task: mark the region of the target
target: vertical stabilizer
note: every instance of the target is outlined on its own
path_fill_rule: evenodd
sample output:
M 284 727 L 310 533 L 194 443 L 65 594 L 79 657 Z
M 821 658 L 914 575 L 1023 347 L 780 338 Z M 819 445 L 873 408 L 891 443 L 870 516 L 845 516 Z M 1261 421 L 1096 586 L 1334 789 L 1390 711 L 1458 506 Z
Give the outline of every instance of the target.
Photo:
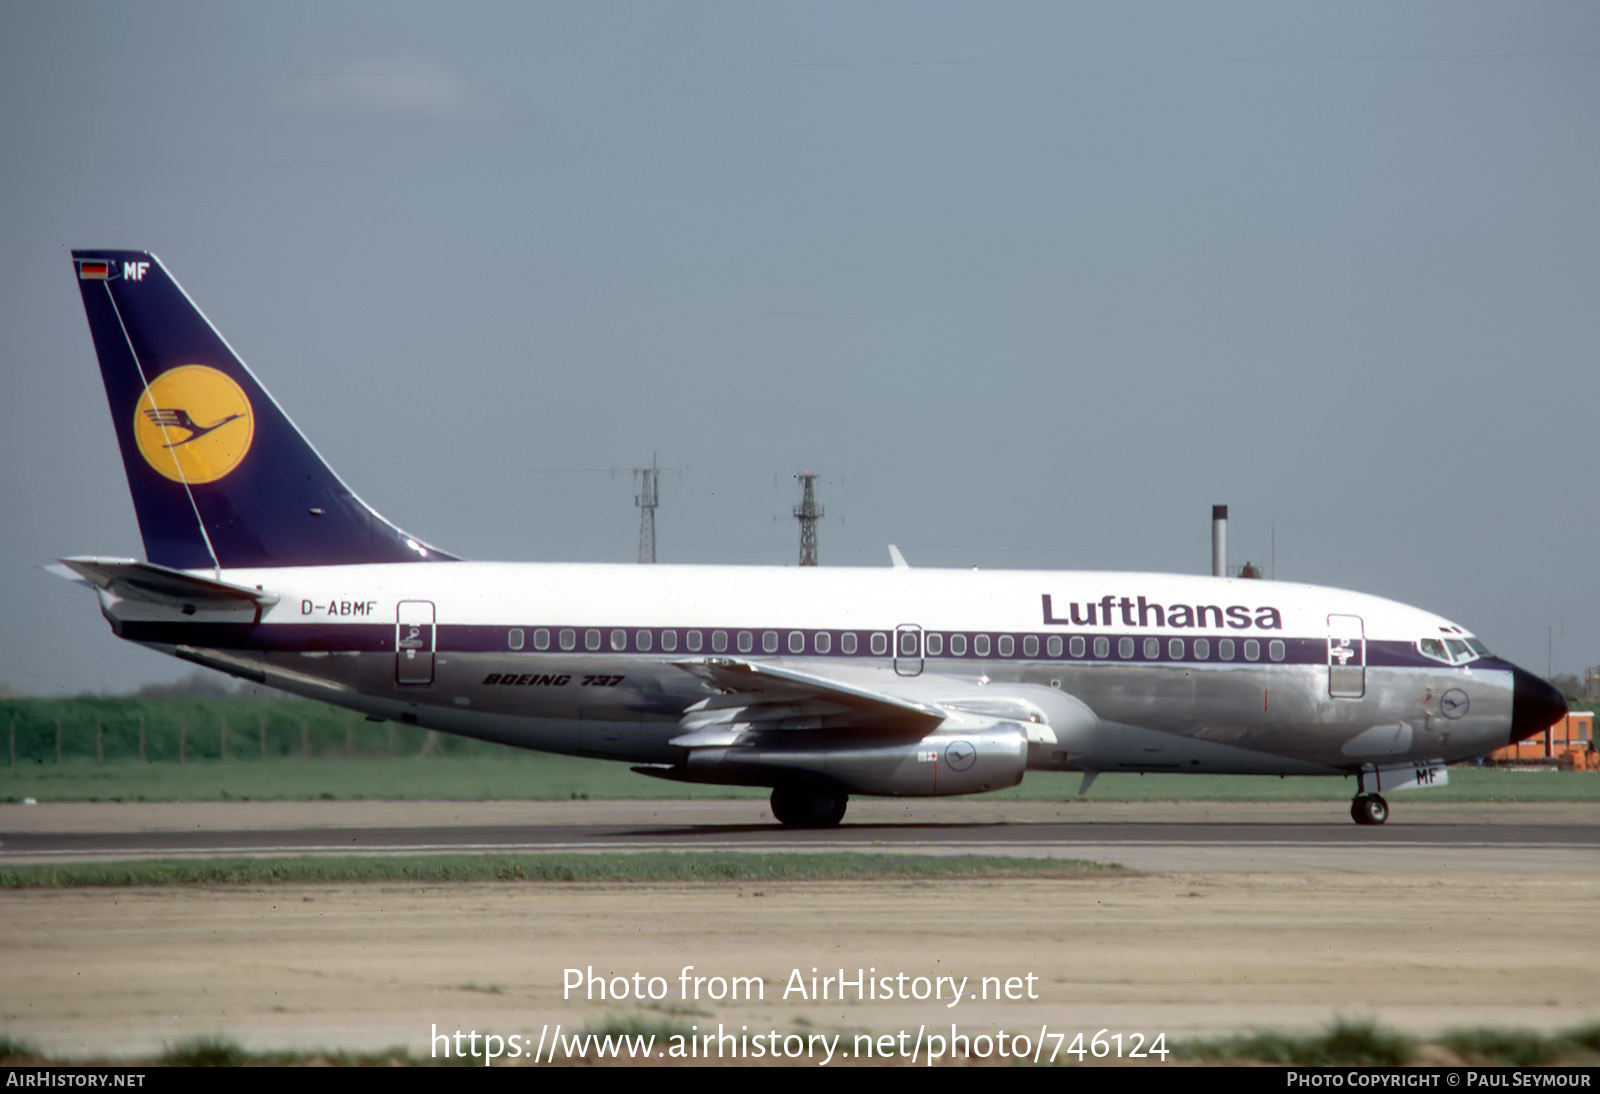
M 149 562 L 179 569 L 291 566 L 444 560 L 454 559 L 388 523 L 344 485 L 153 254 L 138 251 L 76 250 L 72 256 Z

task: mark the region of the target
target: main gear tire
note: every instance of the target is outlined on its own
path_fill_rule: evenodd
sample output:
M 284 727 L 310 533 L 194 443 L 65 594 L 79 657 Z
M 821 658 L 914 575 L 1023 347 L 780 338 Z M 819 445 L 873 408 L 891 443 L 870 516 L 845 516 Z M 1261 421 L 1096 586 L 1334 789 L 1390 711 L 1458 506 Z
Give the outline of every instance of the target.
M 771 807 L 774 817 L 785 827 L 811 829 L 835 827 L 841 822 L 847 807 L 848 795 L 832 788 L 809 785 L 791 785 L 774 788 L 771 798 Z
M 1352 819 L 1359 825 L 1368 826 L 1384 824 L 1389 817 L 1389 808 L 1385 800 L 1378 793 L 1368 795 L 1359 795 L 1352 801 L 1351 810 Z

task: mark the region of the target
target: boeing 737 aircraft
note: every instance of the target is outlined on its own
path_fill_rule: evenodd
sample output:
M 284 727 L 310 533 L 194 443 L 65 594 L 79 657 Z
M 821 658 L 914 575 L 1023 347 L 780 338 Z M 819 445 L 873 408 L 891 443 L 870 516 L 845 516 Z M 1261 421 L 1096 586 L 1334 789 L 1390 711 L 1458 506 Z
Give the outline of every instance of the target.
M 974 793 L 1018 784 L 1028 769 L 1083 772 L 1082 794 L 1100 771 L 1358 776 L 1351 814 L 1362 825 L 1386 821 L 1384 792 L 1445 782 L 1445 764 L 1479 755 L 1548 727 L 1567 707 L 1545 681 L 1495 656 L 1465 628 L 1428 612 L 1369 595 L 1288 583 L 1139 573 L 492 563 L 462 561 L 387 522 L 340 481 L 155 256 L 140 251 L 75 251 L 72 255 L 147 556 L 146 561 L 74 556 L 55 568 L 94 589 L 117 636 L 222 672 L 382 718 L 522 748 L 627 761 L 640 773 L 670 780 L 770 787 L 773 815 L 786 826 L 837 825 L 850 795 L 927 796 Z

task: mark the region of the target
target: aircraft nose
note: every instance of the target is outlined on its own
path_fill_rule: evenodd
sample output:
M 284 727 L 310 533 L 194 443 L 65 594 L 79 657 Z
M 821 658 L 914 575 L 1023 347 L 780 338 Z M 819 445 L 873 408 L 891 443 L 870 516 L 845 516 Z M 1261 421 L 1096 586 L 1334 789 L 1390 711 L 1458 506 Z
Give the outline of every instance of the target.
M 1514 686 L 1510 741 L 1517 742 L 1547 729 L 1567 713 L 1568 705 L 1563 695 L 1544 679 L 1513 665 L 1512 669 Z

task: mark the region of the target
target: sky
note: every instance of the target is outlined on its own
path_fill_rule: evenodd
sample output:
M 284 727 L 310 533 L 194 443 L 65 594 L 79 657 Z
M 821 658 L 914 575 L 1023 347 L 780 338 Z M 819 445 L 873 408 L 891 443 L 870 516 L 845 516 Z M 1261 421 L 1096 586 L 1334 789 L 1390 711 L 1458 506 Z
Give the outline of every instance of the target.
M 121 690 L 188 675 L 187 666 L 114 639 L 89 595 L 39 569 L 64 554 L 143 554 L 68 256 L 71 246 L 154 250 L 348 484 L 404 529 L 469 559 L 633 562 L 639 534 L 631 475 L 587 469 L 662 464 L 657 553 L 662 562 L 795 564 L 797 471 L 818 472 L 822 564 L 886 566 L 891 542 L 916 566 L 1209 572 L 1211 504 L 1230 505 L 1232 562 L 1257 561 L 1281 578 L 1372 592 L 1447 615 L 1529 669 L 1567 674 L 1600 662 L 1595 430 L 1600 399 L 1600 7 L 1588 2 L 1212 3 L 83 3 L 0 3 L 0 426 L 5 529 L 0 538 L 0 681 L 31 695 Z

